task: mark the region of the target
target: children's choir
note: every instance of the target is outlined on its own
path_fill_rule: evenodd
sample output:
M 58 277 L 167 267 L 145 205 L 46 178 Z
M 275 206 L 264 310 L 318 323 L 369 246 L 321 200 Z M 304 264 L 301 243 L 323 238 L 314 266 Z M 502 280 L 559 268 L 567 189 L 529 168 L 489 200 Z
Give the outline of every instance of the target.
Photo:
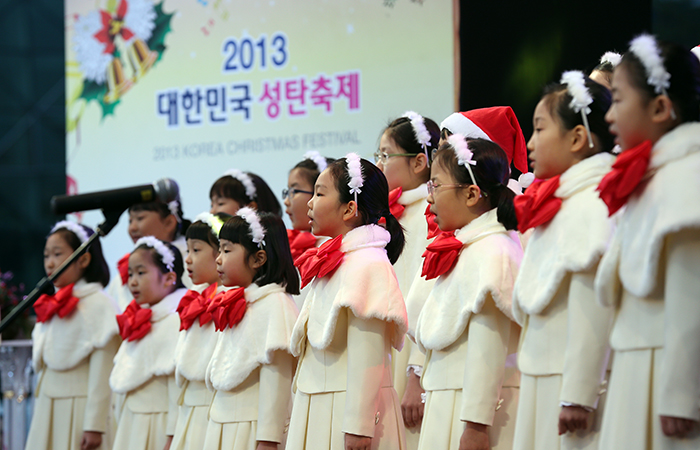
M 387 124 L 381 134 L 374 164 L 354 153 L 335 160 L 310 151 L 290 170 L 282 201 L 292 229 L 284 229 L 282 206 L 261 176 L 235 168 L 224 173 L 210 188 L 211 211 L 190 222 L 183 217 L 181 201 L 136 205 L 129 210 L 129 233 L 135 248 L 116 264 L 120 275 L 112 280 L 98 240 L 55 281 L 55 292 L 36 301 L 37 324 L 32 335 L 37 387 L 27 449 L 206 450 L 371 450 L 602 449 L 661 450 L 700 449 L 700 202 L 694 197 L 700 190 L 700 60 L 690 51 L 645 34 L 634 38 L 624 56 L 608 51 L 589 75 L 573 69 L 545 88 L 532 116 L 534 132 L 527 142 L 510 107 L 485 108 L 452 114 L 440 124 L 411 110 Z M 45 271 L 50 276 L 95 231 L 83 225 L 61 220 L 49 231 L 44 250 Z M 524 174 L 517 182 L 511 166 Z

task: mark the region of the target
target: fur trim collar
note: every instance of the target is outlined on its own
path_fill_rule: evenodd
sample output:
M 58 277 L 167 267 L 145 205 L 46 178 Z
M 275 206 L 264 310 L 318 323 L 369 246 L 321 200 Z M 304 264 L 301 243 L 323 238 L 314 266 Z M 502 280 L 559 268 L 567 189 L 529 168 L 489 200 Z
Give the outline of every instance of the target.
M 80 299 L 75 311 L 70 315 L 62 319 L 57 316 L 44 323 L 37 323 L 32 333 L 33 347 L 33 364 L 36 372 L 45 366 L 53 370 L 62 371 L 72 369 L 96 349 L 104 347 L 118 332 L 118 328 L 115 318 L 116 311 L 112 301 L 103 291 L 102 285 L 98 283 L 88 283 L 81 279 L 74 285 L 73 295 Z
M 608 217 L 606 205 L 600 198 L 596 189 L 602 178 L 611 169 L 615 156 L 608 154 L 599 154 L 582 161 L 568 169 L 561 177 L 560 185 L 555 195 L 563 199 L 561 208 L 555 217 L 548 224 L 535 228 L 529 240 L 514 290 L 513 314 L 518 322 L 522 325 L 525 314 L 540 314 L 549 304 L 566 274 L 570 272 L 579 272 L 592 269 L 599 261 L 609 244 L 614 230 L 614 221 Z
M 123 341 L 114 359 L 114 366 L 109 380 L 111 389 L 115 392 L 124 394 L 134 390 L 154 377 L 172 374 L 175 368 L 175 354 L 180 324 L 179 316 L 176 311 L 177 306 L 187 290 L 183 288 L 175 291 L 167 296 L 155 305 L 151 306 L 153 313 L 151 319 L 152 329 L 145 337 L 137 341 Z
M 273 353 L 278 350 L 289 350 L 290 336 L 297 317 L 297 310 L 292 298 L 280 285 L 272 284 L 260 287 L 254 284 L 245 289 L 245 296 L 248 304 L 246 312 L 241 322 L 235 326 L 218 333 L 215 347 L 206 370 L 205 380 L 208 388 L 213 390 L 228 391 L 235 389 L 259 366 L 273 363 Z
M 617 305 L 620 281 L 627 291 L 638 297 L 647 297 L 656 287 L 663 244 L 667 235 L 688 228 L 700 228 L 700 204 L 695 196 L 700 189 L 700 126 L 698 122 L 681 125 L 664 136 L 653 146 L 646 184 L 642 183 L 630 199 L 621 215 L 611 249 L 604 257 L 597 275 L 596 288 L 602 304 Z
M 393 346 L 398 349 L 402 348 L 404 336 L 407 329 L 407 322 L 405 306 L 394 271 L 384 249 L 390 238 L 389 232 L 379 225 L 369 225 L 356 228 L 345 235 L 341 248 L 345 255 L 343 262 L 331 276 L 315 279 L 294 327 L 291 344 L 291 353 L 298 357 L 306 337 L 315 348 L 324 349 L 329 345 L 334 334 L 338 315 L 342 308 L 349 308 L 356 317 L 367 319 L 375 318 L 392 323 L 394 327 L 391 336 Z
M 203 326 L 199 325 L 198 319 L 189 329 L 179 333 L 175 356 L 176 362 L 175 375 L 178 386 L 183 386 L 185 380 L 204 381 L 206 373 L 206 368 L 211 358 L 217 341 L 218 336 L 215 330 L 213 322 L 211 321 Z M 195 287 L 200 293 L 209 286 L 204 284 Z M 217 294 L 225 289 L 223 286 L 218 286 L 216 292 Z
M 428 196 L 427 183 L 423 183 L 418 187 L 408 191 L 404 191 L 397 201 L 400 204 L 404 206 L 410 205 L 417 202 L 425 200 Z
M 495 209 L 484 214 L 457 232 L 456 238 L 465 243 L 464 247 L 455 266 L 451 271 L 437 279 L 418 317 L 415 333 L 415 337 L 421 351 L 444 349 L 456 341 L 464 332 L 472 314 L 479 314 L 488 295 L 494 299 L 496 305 L 506 316 L 511 317 L 511 299 L 513 286 L 522 257 L 522 250 L 517 236 L 508 232 L 497 220 L 497 214 Z

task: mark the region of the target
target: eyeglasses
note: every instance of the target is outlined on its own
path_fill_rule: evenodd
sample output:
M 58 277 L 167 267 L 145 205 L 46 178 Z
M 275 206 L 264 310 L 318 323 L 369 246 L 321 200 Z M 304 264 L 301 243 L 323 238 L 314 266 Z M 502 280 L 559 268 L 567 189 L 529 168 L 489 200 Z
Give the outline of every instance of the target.
M 471 185 L 465 184 L 437 184 L 432 181 L 433 180 L 428 180 L 427 183 L 428 194 L 433 195 L 438 189 L 446 187 L 456 188 L 460 188 L 469 186 Z
M 471 186 L 470 184 L 436 184 L 431 180 L 427 180 L 427 188 L 429 195 L 433 195 L 441 188 L 448 188 L 446 187 L 455 188 L 461 188 Z M 487 197 L 487 192 L 481 191 L 480 197 Z
M 290 198 L 298 193 L 302 193 L 311 195 L 315 194 L 313 192 L 309 191 L 292 188 L 291 189 L 285 188 L 282 192 L 282 199 L 284 200 L 288 198 Z
M 375 163 L 377 163 L 381 162 L 382 164 L 386 164 L 388 160 L 388 158 L 392 157 L 403 156 L 416 156 L 416 154 L 402 153 L 390 154 L 385 152 L 377 151 L 373 154 Z

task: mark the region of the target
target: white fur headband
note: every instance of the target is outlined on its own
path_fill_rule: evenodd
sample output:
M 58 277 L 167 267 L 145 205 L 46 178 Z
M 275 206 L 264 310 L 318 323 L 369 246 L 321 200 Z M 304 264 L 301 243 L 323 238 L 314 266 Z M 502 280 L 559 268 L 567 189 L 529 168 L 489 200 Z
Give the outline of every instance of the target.
M 361 189 L 364 183 L 362 171 L 361 159 L 359 155 L 355 153 L 350 153 L 345 156 L 346 160 L 348 175 L 350 179 L 348 185 L 350 188 L 350 193 L 354 195 L 354 199 L 357 204 L 357 195 L 362 192 Z M 358 215 L 358 209 L 354 215 Z
M 162 262 L 170 272 L 174 272 L 174 268 L 175 256 L 171 249 L 161 241 L 156 238 L 152 236 L 147 236 L 139 238 L 135 244 L 134 249 L 136 249 L 142 245 L 145 245 L 156 250 L 156 251 L 160 256 Z
M 303 156 L 303 158 L 313 161 L 316 165 L 319 172 L 323 172 L 327 167 L 327 163 L 326 158 L 322 156 L 319 152 L 315 151 L 307 151 Z
M 466 138 L 460 134 L 453 134 L 448 137 L 448 142 L 453 148 L 459 165 L 464 165 L 470 175 L 473 184 L 477 186 L 477 183 L 471 167 L 472 166 L 477 164 L 473 157 L 473 153 L 469 148 Z
M 74 222 L 64 220 L 56 223 L 51 230 L 50 234 L 56 233 L 55 232 L 60 229 L 65 229 L 71 232 L 77 236 L 81 244 L 84 244 L 89 238 L 88 234 L 83 227 L 78 224 Z
M 237 211 L 236 215 L 244 219 L 248 223 L 251 237 L 253 242 L 257 244 L 258 248 L 262 249 L 265 244 L 264 237 L 265 239 L 265 231 L 260 222 L 259 216 L 255 210 L 249 207 L 243 207 Z
M 590 148 L 594 148 L 594 145 L 587 117 L 591 112 L 590 106 L 593 102 L 593 98 L 585 84 L 585 79 L 584 74 L 580 71 L 575 70 L 573 71 L 567 71 L 563 73 L 560 82 L 566 84 L 568 93 L 572 98 L 569 107 L 575 112 L 581 114 L 586 131 Z
M 245 189 L 246 195 L 253 201 L 256 197 L 256 188 L 251 177 L 246 173 L 238 169 L 230 169 L 224 173 L 224 176 L 230 176 L 236 179 L 241 182 Z
M 622 57 L 619 53 L 610 51 L 608 52 L 607 52 L 601 57 L 600 62 L 602 64 L 608 63 L 615 67 L 620 63 Z
M 224 223 L 220 218 L 208 212 L 204 212 L 195 217 L 195 222 L 200 221 L 207 224 L 210 228 L 215 236 L 218 238 L 221 229 Z
M 430 158 L 428 152 L 428 147 L 431 143 L 431 136 L 425 125 L 424 117 L 413 111 L 408 111 L 402 117 L 408 118 L 412 126 L 416 140 L 421 146 L 427 158 L 428 163 L 428 167 L 430 167 Z

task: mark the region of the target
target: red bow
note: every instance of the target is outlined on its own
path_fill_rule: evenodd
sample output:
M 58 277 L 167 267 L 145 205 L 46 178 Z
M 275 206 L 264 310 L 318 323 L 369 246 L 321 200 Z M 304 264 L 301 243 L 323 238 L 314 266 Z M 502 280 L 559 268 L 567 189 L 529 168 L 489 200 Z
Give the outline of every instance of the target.
M 538 179 L 528 188 L 525 194 L 516 196 L 514 200 L 515 211 L 518 222 L 518 229 L 522 234 L 529 229 L 539 226 L 548 222 L 553 219 L 561 207 L 562 199 L 554 196 L 556 191 L 559 186 L 560 177 L 556 176 L 544 181 Z
M 133 341 L 141 339 L 148 334 L 152 326 L 150 321 L 152 314 L 152 310 L 148 308 L 142 308 L 134 299 L 125 309 L 124 313 L 116 316 L 120 334 L 123 340 Z
M 207 312 L 211 314 L 214 323 L 216 331 L 223 331 L 227 326 L 231 328 L 242 320 L 246 310 L 246 302 L 244 292 L 244 288 L 241 287 L 218 293 L 210 303 Z
M 128 271 L 128 262 L 130 254 L 129 252 L 118 261 L 117 266 L 121 279 L 123 287 L 127 285 L 129 276 Z
M 604 176 L 597 189 L 600 193 L 600 197 L 608 207 L 610 217 L 623 206 L 627 203 L 628 199 L 640 183 L 644 176 L 647 170 L 651 156 L 652 146 L 651 141 L 646 141 L 635 147 L 622 152 L 617 158 L 610 172 Z
M 124 26 L 124 19 L 127 12 L 128 5 L 126 0 L 122 0 L 119 4 L 116 13 L 114 17 L 104 10 L 100 10 L 102 25 L 102 29 L 93 36 L 99 41 L 106 44 L 103 54 L 113 54 L 116 48 L 114 43 L 115 37 L 119 34 L 126 42 L 135 35 L 132 31 Z
M 430 209 L 430 204 L 428 204 L 425 213 L 424 212 L 426 219 L 428 231 L 427 239 L 431 239 L 437 236 L 441 232 L 437 223 L 435 219 L 437 217 L 432 213 Z
M 308 232 L 290 229 L 288 229 L 287 234 L 293 259 L 300 257 L 304 252 L 310 248 L 315 247 L 316 241 L 316 237 L 312 234 Z
M 214 283 L 209 286 L 201 293 L 190 289 L 182 298 L 178 306 L 177 311 L 180 317 L 181 323 L 180 331 L 189 329 L 199 317 L 200 327 L 208 323 L 212 320 L 212 315 L 206 311 L 218 285 Z
M 80 300 L 72 295 L 74 284 L 71 284 L 62 288 L 53 295 L 42 294 L 35 303 L 34 307 L 37 317 L 37 322 L 46 322 L 58 313 L 59 318 L 64 318 L 72 313 Z
M 441 232 L 426 248 L 422 256 L 424 258 L 421 276 L 424 276 L 428 280 L 435 278 L 448 272 L 453 268 L 463 246 L 462 242 L 455 238 L 453 232 Z
M 295 265 L 299 269 L 303 288 L 311 282 L 316 277 L 321 278 L 327 275 L 337 268 L 342 261 L 345 254 L 339 250 L 342 243 L 342 234 L 335 238 L 326 242 L 318 248 L 313 248 L 308 250 L 301 256 L 295 260 Z
M 389 196 L 388 200 L 390 213 L 398 220 L 403 214 L 405 209 L 405 206 L 397 202 L 401 196 L 403 191 L 401 187 L 397 187 L 389 192 Z M 378 224 L 386 224 L 386 219 L 382 217 L 378 222 Z

